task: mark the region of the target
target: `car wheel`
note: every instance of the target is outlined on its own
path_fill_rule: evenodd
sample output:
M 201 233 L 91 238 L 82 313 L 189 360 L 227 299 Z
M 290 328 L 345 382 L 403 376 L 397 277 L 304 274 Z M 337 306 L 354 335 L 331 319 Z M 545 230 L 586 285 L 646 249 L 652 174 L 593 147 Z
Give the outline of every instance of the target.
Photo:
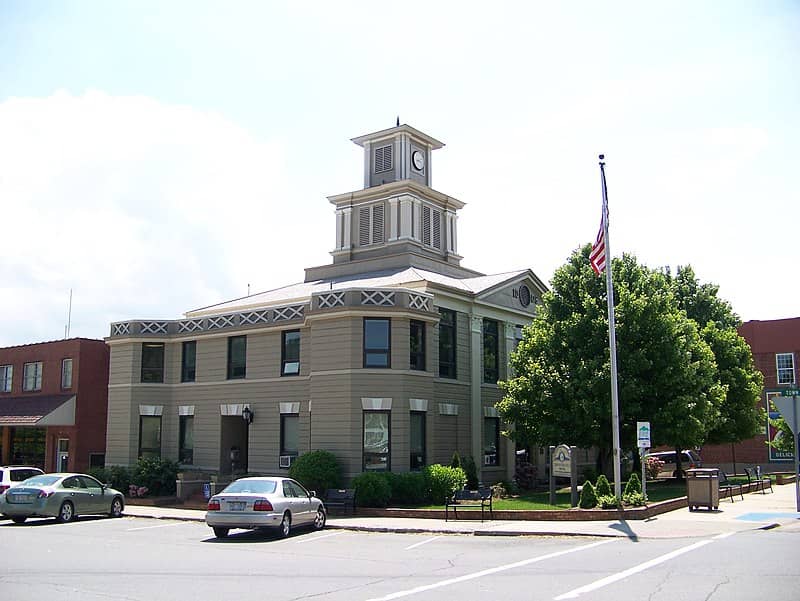
M 113 518 L 118 518 L 122 516 L 123 508 L 123 503 L 121 498 L 115 497 L 112 502 L 110 511 L 109 516 Z
M 57 517 L 57 521 L 61 523 L 66 523 L 71 521 L 75 516 L 74 512 L 74 508 L 71 502 L 65 500 L 62 504 L 59 510 L 59 513 Z
M 213 527 L 213 529 L 214 533 L 217 538 L 226 538 L 229 532 L 229 528 L 223 527 Z
M 281 538 L 285 538 L 289 536 L 291 529 L 291 517 L 288 511 L 284 513 L 281 523 L 278 528 L 279 535 Z
M 321 507 L 319 507 L 316 514 L 314 522 L 314 530 L 321 530 L 325 527 L 326 521 L 326 515 L 324 509 Z
M 14 523 L 17 524 L 21 524 L 25 522 L 27 518 L 27 516 L 15 516 L 11 518 Z

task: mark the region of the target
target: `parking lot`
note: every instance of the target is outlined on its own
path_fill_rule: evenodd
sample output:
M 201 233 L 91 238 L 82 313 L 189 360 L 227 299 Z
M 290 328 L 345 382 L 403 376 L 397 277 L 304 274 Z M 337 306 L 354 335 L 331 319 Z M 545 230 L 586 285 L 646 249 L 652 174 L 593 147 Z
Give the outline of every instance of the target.
M 224 600 L 243 598 L 279 600 L 465 599 L 494 598 L 517 599 L 642 599 L 648 591 L 653 599 L 757 599 L 795 589 L 800 581 L 800 570 L 793 558 L 798 532 L 780 529 L 751 531 L 716 537 L 639 540 L 593 537 L 494 537 L 461 535 L 376 533 L 333 530 L 294 533 L 287 540 L 248 531 L 235 531 L 228 539 L 218 540 L 202 522 L 126 518 L 81 518 L 70 525 L 35 519 L 22 526 L 0 520 L 0 534 L 5 552 L 0 582 L 4 597 L 20 601 L 53 598 L 88 601 L 113 599 L 151 601 L 183 599 Z M 752 550 L 756 548 L 771 561 L 754 562 Z

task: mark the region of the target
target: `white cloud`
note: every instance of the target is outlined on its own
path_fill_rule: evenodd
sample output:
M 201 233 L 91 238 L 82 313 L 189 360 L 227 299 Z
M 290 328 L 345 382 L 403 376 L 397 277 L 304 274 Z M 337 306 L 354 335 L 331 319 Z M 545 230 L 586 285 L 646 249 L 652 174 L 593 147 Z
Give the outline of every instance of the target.
M 3 199 L 3 287 L 0 296 L 0 346 L 60 338 L 64 333 L 70 288 L 74 290 L 71 336 L 107 336 L 109 321 L 132 318 L 174 318 L 187 310 L 246 293 L 247 284 L 283 283 L 303 277 L 295 268 L 267 257 L 285 257 L 298 242 L 284 219 L 296 201 L 285 179 L 283 148 L 275 143 L 264 143 L 224 117 L 187 107 L 166 105 L 145 97 L 113 97 L 97 91 L 78 96 L 60 92 L 43 99 L 14 98 L 0 104 L 0 195 Z

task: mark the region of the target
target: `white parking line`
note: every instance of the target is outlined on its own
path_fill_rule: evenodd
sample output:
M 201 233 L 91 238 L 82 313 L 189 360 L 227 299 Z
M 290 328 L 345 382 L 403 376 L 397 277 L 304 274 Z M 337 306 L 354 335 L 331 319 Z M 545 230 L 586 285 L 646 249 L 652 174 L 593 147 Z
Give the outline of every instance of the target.
M 388 601 L 447 586 L 520 567 L 543 561 L 549 559 L 592 548 L 615 541 L 617 539 L 609 539 L 569 549 L 548 554 L 509 564 L 503 565 L 431 584 L 393 593 L 379 598 L 371 599 L 368 601 Z
M 560 601 L 566 599 L 573 599 L 582 594 L 593 591 L 648 569 L 669 560 L 704 546 L 713 542 L 713 538 L 689 545 L 653 559 L 618 573 L 596 581 L 588 585 L 570 591 L 554 598 L 554 601 Z
M 162 528 L 180 525 L 190 522 L 182 521 L 175 522 L 166 524 L 159 524 L 159 525 L 143 527 L 128 529 L 125 531 L 135 531 L 151 529 Z
M 322 539 L 342 534 L 345 532 L 342 530 L 327 534 L 310 538 L 305 537 L 301 539 L 297 539 L 293 541 L 299 544 L 303 543 L 312 542 Z
M 417 543 L 407 547 L 403 550 L 410 550 L 426 544 L 438 539 L 442 537 L 440 536 L 436 536 Z

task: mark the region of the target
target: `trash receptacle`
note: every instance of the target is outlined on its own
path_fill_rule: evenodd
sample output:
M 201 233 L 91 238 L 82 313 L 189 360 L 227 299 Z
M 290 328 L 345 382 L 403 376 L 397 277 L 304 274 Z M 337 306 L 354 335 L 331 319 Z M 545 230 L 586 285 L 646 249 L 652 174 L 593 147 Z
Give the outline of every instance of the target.
M 686 470 L 687 484 L 687 499 L 689 510 L 693 511 L 701 506 L 706 506 L 709 510 L 718 509 L 719 503 L 719 471 L 715 468 L 696 468 Z

